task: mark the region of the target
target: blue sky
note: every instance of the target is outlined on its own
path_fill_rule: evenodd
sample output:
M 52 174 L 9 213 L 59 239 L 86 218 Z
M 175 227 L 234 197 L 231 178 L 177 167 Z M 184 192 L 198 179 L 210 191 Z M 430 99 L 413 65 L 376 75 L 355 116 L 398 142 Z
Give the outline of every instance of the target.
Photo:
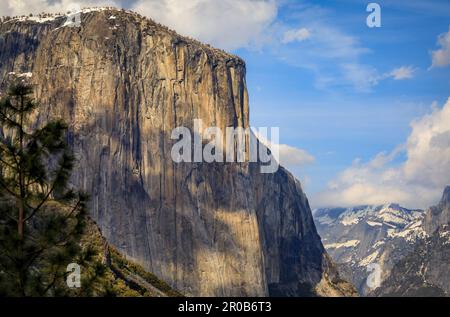
M 110 5 L 134 10 L 172 28 L 178 32 L 237 54 L 245 60 L 247 65 L 247 80 L 250 98 L 250 119 L 253 126 L 280 126 L 280 143 L 289 145 L 287 155 L 295 158 L 288 167 L 300 180 L 313 206 L 343 206 L 395 202 L 414 208 L 424 208 L 437 201 L 445 185 L 450 184 L 450 102 L 446 102 L 450 94 L 450 2 L 446 0 L 377 1 L 381 8 L 381 28 L 369 28 L 366 24 L 368 1 L 356 0 L 330 1 L 270 0 L 5 0 L 0 6 L 0 15 L 14 15 L 48 11 L 65 12 L 73 1 L 83 6 Z
M 377 1 L 381 5 L 382 28 L 368 28 L 365 21 L 368 14 L 366 10 L 367 1 L 323 1 L 299 6 L 298 1 L 289 1 L 280 7 L 277 19 L 289 28 L 309 28 L 308 22 L 301 18 L 301 11 L 311 10 L 312 20 L 317 19 L 341 33 L 354 38 L 362 53 L 346 58 L 317 58 L 321 63 L 318 71 L 309 70 L 307 65 L 302 65 L 303 50 L 307 40 L 291 44 L 286 47 L 265 47 L 258 50 L 245 48 L 237 50 L 237 54 L 246 60 L 251 109 L 251 123 L 255 126 L 275 125 L 280 127 L 280 141 L 306 150 L 316 158 L 315 162 L 310 165 L 294 168 L 293 172 L 302 180 L 307 193 L 313 194 L 324 190 L 328 182 L 357 158 L 367 161 L 381 151 L 390 151 L 405 141 L 410 133 L 410 122 L 429 112 L 433 101 L 442 106 L 450 95 L 450 68 L 427 69 L 432 65 L 430 51 L 436 49 L 437 35 L 448 31 L 450 21 L 450 3 L 443 1 L 431 1 L 424 7 L 423 2 L 405 1 Z M 380 73 L 388 72 L 397 67 L 410 66 L 415 69 L 413 78 L 403 80 L 385 79 L 367 89 L 362 89 L 342 79 L 339 63 L 359 63 L 364 68 L 375 69 Z M 322 86 L 316 84 L 321 76 L 337 76 L 336 80 Z M 399 163 L 406 158 L 400 154 L 391 164 Z

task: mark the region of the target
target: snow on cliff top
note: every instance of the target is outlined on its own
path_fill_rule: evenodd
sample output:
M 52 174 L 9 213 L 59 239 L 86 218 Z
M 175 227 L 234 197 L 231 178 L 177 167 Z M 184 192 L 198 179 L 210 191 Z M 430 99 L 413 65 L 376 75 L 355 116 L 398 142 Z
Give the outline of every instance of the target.
M 335 249 L 342 248 L 346 248 L 355 247 L 361 242 L 358 240 L 350 240 L 340 243 L 333 243 L 324 245 L 325 248 L 328 249 L 337 248 Z
M 0 23 L 21 22 L 50 23 L 56 20 L 59 22 L 65 22 L 56 29 L 68 26 L 78 26 L 79 22 L 73 21 L 77 13 L 103 12 L 101 11 L 112 12 L 106 18 L 113 21 L 119 18 L 122 13 L 140 19 L 145 19 L 160 30 L 169 34 L 175 38 L 184 42 L 203 47 L 215 56 L 229 60 L 233 60 L 239 64 L 243 65 L 245 68 L 245 61 L 236 55 L 214 47 L 209 44 L 200 42 L 200 41 L 190 37 L 181 35 L 168 27 L 159 23 L 148 17 L 142 15 L 137 12 L 131 10 L 115 8 L 116 7 L 87 7 L 89 8 L 84 8 L 78 11 L 70 12 L 69 10 L 66 14 L 56 13 L 44 13 L 34 16 L 18 16 L 10 18 L 8 17 L 0 17 Z M 118 26 L 115 26 L 110 28 L 116 30 Z
M 42 13 L 37 15 L 17 16 L 9 20 L 5 21 L 6 22 L 29 21 L 39 23 L 43 23 L 50 22 L 62 17 L 68 17 L 74 15 L 78 13 L 83 13 L 98 12 L 108 10 L 120 10 L 115 8 L 109 7 L 91 7 L 89 8 L 84 8 L 80 10 L 71 12 L 69 10 L 66 14 L 56 13 Z
M 26 21 L 38 23 L 45 23 L 55 21 L 56 19 L 72 17 L 79 13 L 83 13 L 84 14 L 93 12 L 110 11 L 117 11 L 117 12 L 121 11 L 125 12 L 129 14 L 137 15 L 137 13 L 130 10 L 120 9 L 112 7 L 90 7 L 86 8 L 83 8 L 79 10 L 74 10 L 70 11 L 70 10 L 63 14 L 59 13 L 42 13 L 34 15 L 29 15 L 15 16 L 7 20 L 4 19 L 7 17 L 0 17 L 4 23 L 13 22 L 26 22 Z M 108 18 L 112 20 L 116 19 L 116 15 L 112 15 Z

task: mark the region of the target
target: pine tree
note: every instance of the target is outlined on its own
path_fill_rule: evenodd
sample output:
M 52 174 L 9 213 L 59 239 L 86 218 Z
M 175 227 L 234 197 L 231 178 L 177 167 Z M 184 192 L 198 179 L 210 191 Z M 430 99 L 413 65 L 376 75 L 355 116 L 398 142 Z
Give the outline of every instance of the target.
M 22 82 L 18 82 L 11 85 L 8 92 L 0 101 L 0 284 L 0 296 L 57 296 L 74 294 L 65 283 L 67 265 L 72 262 L 83 263 L 92 259 L 92 250 L 81 250 L 80 241 L 85 225 L 87 196 L 71 187 L 68 182 L 74 165 L 74 158 L 65 140 L 67 127 L 61 120 L 52 121 L 40 126 L 33 122 L 38 105 L 31 97 L 32 87 Z M 87 283 L 91 283 L 105 270 L 98 262 L 91 267 Z M 91 295 L 92 291 L 85 284 L 83 289 Z

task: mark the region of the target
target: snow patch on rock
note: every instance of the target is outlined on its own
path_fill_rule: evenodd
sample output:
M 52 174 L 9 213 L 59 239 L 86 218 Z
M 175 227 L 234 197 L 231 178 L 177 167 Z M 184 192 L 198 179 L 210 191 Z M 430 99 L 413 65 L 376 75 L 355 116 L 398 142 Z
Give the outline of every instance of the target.
M 319 223 L 324 225 L 328 225 L 334 222 L 334 219 L 333 219 L 327 215 L 322 217 L 317 218 L 317 220 Z
M 375 261 L 378 255 L 379 251 L 377 249 L 376 251 L 372 253 L 363 259 L 359 262 L 359 266 L 366 266 Z
M 346 248 L 355 247 L 361 242 L 358 240 L 348 240 L 348 241 L 340 243 L 333 243 L 325 245 L 323 246 L 327 249 L 329 249 L 336 248 L 334 249 L 342 248 Z

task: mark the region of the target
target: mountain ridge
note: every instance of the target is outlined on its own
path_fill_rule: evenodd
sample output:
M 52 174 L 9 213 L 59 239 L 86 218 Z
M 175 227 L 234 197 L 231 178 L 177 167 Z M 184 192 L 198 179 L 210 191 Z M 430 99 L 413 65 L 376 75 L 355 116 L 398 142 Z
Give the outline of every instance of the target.
M 361 295 L 366 295 L 371 291 L 366 282 L 371 273 L 370 266 L 377 263 L 381 270 L 381 279 L 386 278 L 394 264 L 401 258 L 413 249 L 415 242 L 426 235 L 425 231 L 420 227 L 424 217 L 424 211 L 404 208 L 398 204 L 388 203 L 381 205 L 365 205 L 348 208 L 329 208 L 319 209 L 314 212 L 316 226 L 326 249 L 333 259 L 338 265 L 343 277 L 353 282 L 358 289 Z
M 404 208 L 397 204 L 387 204 L 374 206 L 368 205 L 349 208 L 326 208 L 315 210 L 314 215 L 318 230 L 324 239 L 324 245 L 339 267 L 343 276 L 354 283 L 362 296 L 448 296 L 450 284 L 448 279 L 450 259 L 448 258 L 450 241 L 449 236 L 450 187 L 446 186 L 439 204 L 423 210 L 417 210 Z M 369 288 L 366 282 L 373 270 L 368 265 L 379 265 L 381 274 L 379 283 Z
M 390 274 L 382 283 L 380 287 L 372 291 L 369 295 L 374 296 L 450 296 L 450 219 L 449 215 L 450 211 L 450 185 L 444 189 L 441 200 L 438 204 L 427 209 L 424 216 L 423 228 L 427 233 L 423 239 L 419 239 L 414 246 L 414 249 L 397 262 L 392 269 Z

